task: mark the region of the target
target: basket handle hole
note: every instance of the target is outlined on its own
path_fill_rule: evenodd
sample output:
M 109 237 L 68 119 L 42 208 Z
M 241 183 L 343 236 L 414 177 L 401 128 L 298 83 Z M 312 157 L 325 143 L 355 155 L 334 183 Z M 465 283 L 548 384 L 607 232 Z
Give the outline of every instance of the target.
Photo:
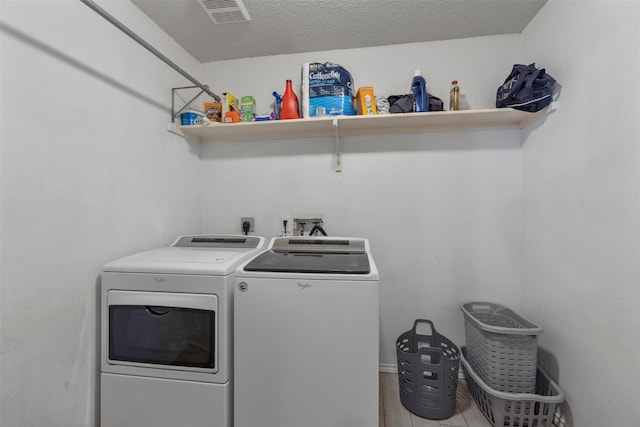
M 423 371 L 423 378 L 427 380 L 437 380 L 438 378 L 438 373 L 430 371 Z
M 422 353 L 420 356 L 420 360 L 422 364 L 432 364 L 436 365 L 441 363 L 441 359 L 440 354 L 436 352 L 431 352 L 433 353 Z

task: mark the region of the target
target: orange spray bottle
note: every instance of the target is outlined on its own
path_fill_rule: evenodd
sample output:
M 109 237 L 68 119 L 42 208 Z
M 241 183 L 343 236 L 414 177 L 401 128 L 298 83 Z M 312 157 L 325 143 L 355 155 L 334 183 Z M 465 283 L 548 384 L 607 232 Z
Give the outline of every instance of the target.
M 282 97 L 282 106 L 280 116 L 281 119 L 296 119 L 300 118 L 299 111 L 299 106 L 298 99 L 293 89 L 291 80 L 286 80 L 286 86 L 285 91 Z

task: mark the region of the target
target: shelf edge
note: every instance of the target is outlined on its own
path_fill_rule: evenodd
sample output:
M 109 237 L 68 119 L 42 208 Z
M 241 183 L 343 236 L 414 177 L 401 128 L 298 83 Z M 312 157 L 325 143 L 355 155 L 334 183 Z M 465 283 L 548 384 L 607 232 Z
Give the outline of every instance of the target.
M 240 125 L 236 130 L 232 128 L 235 124 L 207 127 L 197 127 L 192 130 L 172 124 L 167 129 L 174 134 L 201 142 L 224 142 L 326 137 L 332 136 L 334 132 L 332 125 L 335 120 L 340 124 L 340 136 L 346 136 L 403 133 L 416 133 L 436 131 L 465 131 L 495 129 L 521 129 L 556 108 L 548 107 L 535 113 L 527 113 L 512 109 L 495 109 L 463 110 L 459 112 L 450 112 L 414 113 L 404 115 L 364 116 L 345 116 L 299 119 L 290 121 L 291 126 L 285 122 L 266 122 L 262 124 L 254 122 Z M 474 118 L 489 115 L 486 123 Z M 377 122 L 389 124 L 383 126 L 369 125 Z M 216 133 L 215 128 L 223 128 L 224 132 Z M 460 115 L 461 121 L 453 119 L 456 115 Z M 431 123 L 420 123 L 423 118 Z M 258 133 L 255 129 L 264 125 Z M 243 133 L 244 125 L 248 131 Z M 499 118 L 494 120 L 491 116 Z M 438 117 L 445 118 L 441 121 Z M 432 121 L 427 118 L 436 119 Z

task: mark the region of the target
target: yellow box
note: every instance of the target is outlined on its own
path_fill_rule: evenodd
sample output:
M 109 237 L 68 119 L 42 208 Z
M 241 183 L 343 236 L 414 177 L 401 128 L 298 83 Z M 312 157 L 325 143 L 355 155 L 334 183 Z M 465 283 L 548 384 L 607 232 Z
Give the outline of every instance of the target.
M 356 95 L 356 107 L 359 115 L 377 115 L 377 110 L 375 100 L 374 91 L 372 86 L 363 86 L 358 89 Z
M 238 99 L 228 92 L 224 92 L 222 98 L 222 119 L 223 123 L 233 122 L 231 120 L 227 120 L 227 115 L 231 112 L 235 112 L 240 113 L 240 107 Z

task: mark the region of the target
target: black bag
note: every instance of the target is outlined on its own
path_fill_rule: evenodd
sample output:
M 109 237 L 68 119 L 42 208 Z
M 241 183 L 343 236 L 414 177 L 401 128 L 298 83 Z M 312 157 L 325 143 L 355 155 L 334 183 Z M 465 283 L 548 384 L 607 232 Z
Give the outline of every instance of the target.
M 393 114 L 394 113 L 411 113 L 414 109 L 414 94 L 408 94 L 406 95 L 392 95 L 388 97 L 388 101 L 390 106 L 389 112 Z
M 443 101 L 439 98 L 431 94 L 429 94 L 429 111 L 443 111 L 444 109 L 444 105 Z
M 415 98 L 414 94 L 409 94 L 405 95 L 392 95 L 388 97 L 388 99 L 390 106 L 389 112 L 393 114 L 396 113 L 406 113 L 415 112 Z M 431 94 L 428 94 L 429 98 L 429 111 L 443 111 L 443 101 L 439 98 L 436 97 Z
M 544 108 L 550 104 L 552 100 L 552 93 L 553 87 L 556 83 L 555 79 L 545 72 L 545 69 L 537 69 L 534 63 L 527 65 L 517 64 L 513 66 L 511 73 L 506 79 L 503 85 L 498 88 L 496 98 L 496 108 L 502 108 L 509 107 L 520 110 L 530 112 L 536 112 Z

